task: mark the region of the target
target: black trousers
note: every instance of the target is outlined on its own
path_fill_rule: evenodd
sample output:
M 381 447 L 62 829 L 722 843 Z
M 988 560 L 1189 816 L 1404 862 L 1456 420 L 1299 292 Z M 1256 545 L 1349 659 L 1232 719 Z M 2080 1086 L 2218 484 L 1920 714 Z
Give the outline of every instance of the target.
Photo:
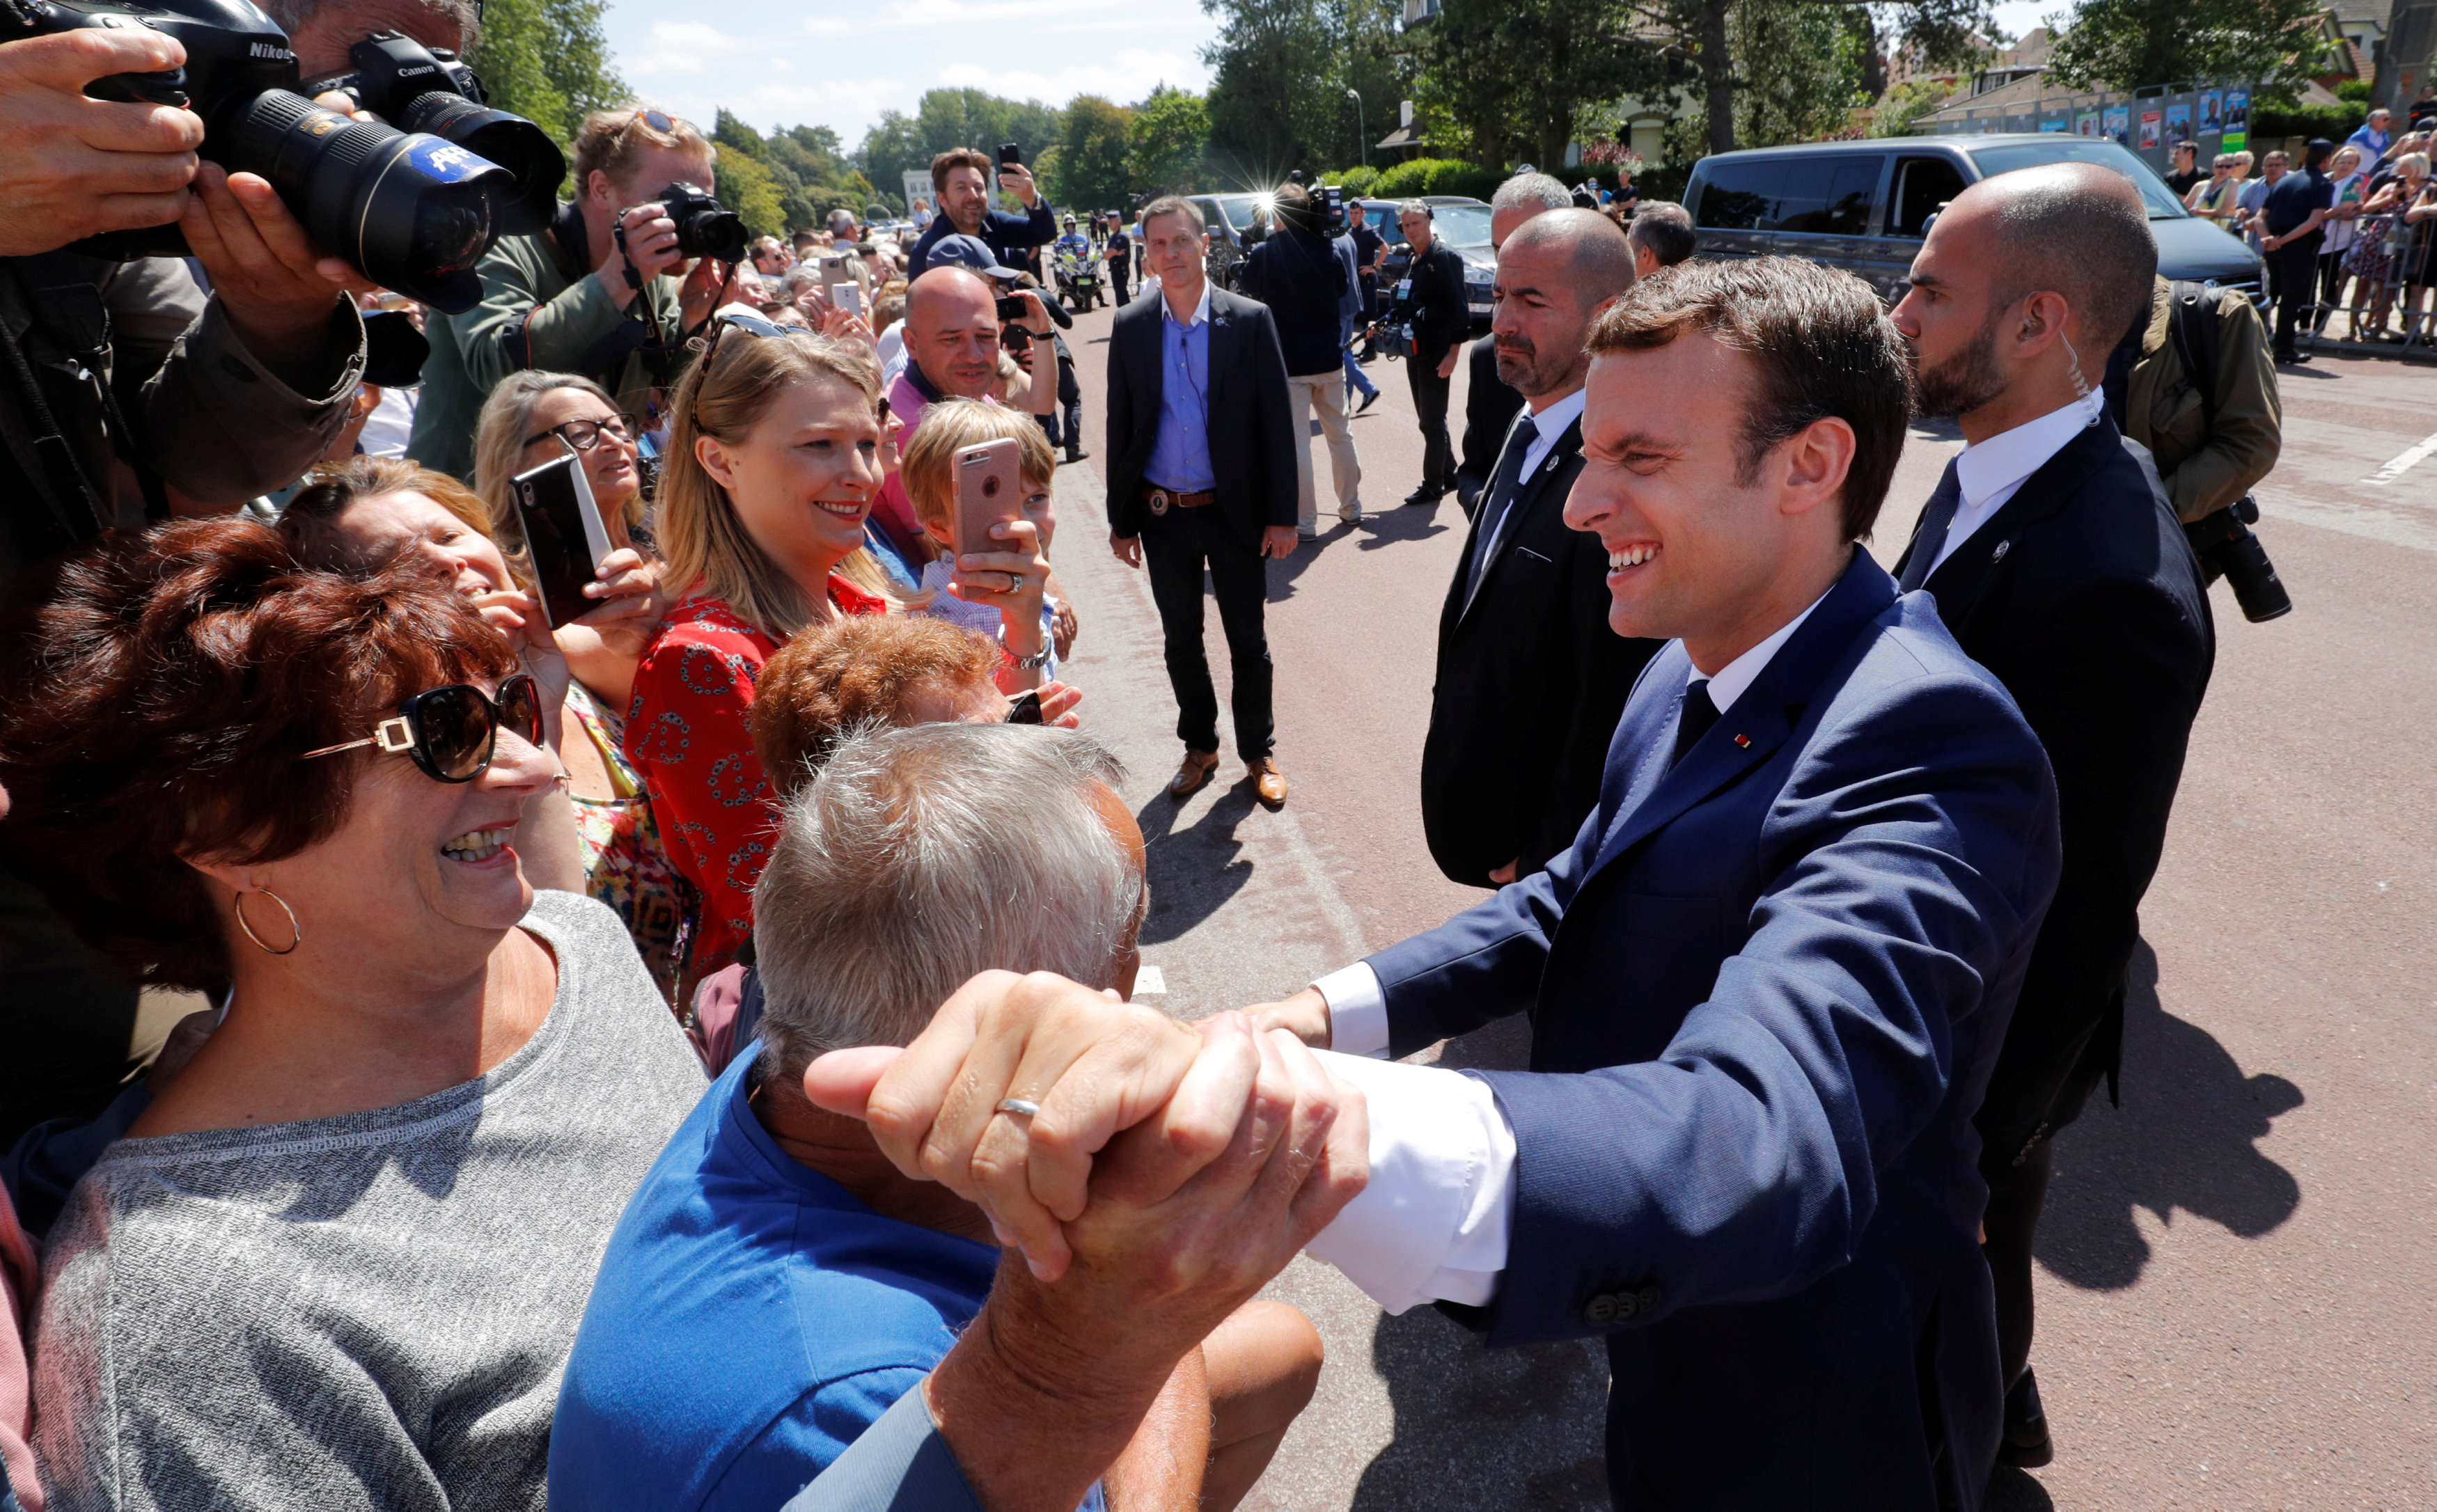
M 1408 380 L 1425 446 L 1422 489 L 1442 494 L 1454 487 L 1455 468 L 1446 420 L 1452 380 L 1439 376 L 1436 363 L 1444 358 L 1426 358 L 1418 354 L 1405 359 Z
M 1079 450 L 1081 443 L 1079 386 L 1075 374 L 1071 356 L 1061 352 L 1058 357 L 1058 409 L 1038 418 L 1052 445 Z
M 2317 282 L 2317 239 L 2302 243 L 2293 243 L 2266 255 L 2269 276 L 2276 308 L 2273 352 L 2279 359 L 2295 356 L 2296 326 L 2307 306 L 2313 302 Z
M 2323 248 L 2318 258 L 2318 301 L 2320 308 L 2312 322 L 2313 333 L 2323 333 L 2331 317 L 2338 307 L 2340 287 L 2346 276 L 2341 267 L 2343 252 L 2328 252 Z
M 1163 628 L 1166 664 L 1179 709 L 1176 735 L 1191 750 L 1214 754 L 1218 748 L 1217 698 L 1203 645 L 1203 574 L 1207 566 L 1231 659 L 1233 716 L 1238 755 L 1248 762 L 1271 755 L 1272 748 L 1272 666 L 1265 641 L 1266 566 L 1255 547 L 1246 545 L 1230 529 L 1218 505 L 1147 516 L 1141 537 L 1150 585 Z
M 1113 291 L 1113 306 L 1124 307 L 1131 297 L 1130 287 L 1130 272 L 1131 255 L 1117 259 L 1104 261 L 1103 265 Z

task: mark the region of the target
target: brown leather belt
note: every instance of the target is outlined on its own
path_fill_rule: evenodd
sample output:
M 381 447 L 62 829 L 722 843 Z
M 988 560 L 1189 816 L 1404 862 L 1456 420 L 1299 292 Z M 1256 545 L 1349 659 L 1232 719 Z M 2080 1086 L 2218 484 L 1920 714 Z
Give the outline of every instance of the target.
M 1202 507 L 1215 503 L 1215 491 L 1187 493 L 1146 485 L 1140 489 L 1140 496 L 1153 515 L 1164 515 L 1171 507 L 1184 509 Z

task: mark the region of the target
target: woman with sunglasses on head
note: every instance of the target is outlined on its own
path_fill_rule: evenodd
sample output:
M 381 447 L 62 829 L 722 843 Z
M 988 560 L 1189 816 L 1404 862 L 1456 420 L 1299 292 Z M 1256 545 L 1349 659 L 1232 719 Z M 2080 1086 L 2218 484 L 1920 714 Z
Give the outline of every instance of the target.
M 88 941 L 146 981 L 210 993 L 224 1008 L 208 1040 L 77 1185 L 47 1241 L 34 1358 L 35 1454 L 54 1508 L 542 1508 L 548 1433 L 561 1374 L 603 1248 L 627 1197 L 703 1088 L 701 1069 L 609 910 L 570 893 L 536 891 L 511 838 L 556 790 L 560 766 L 543 739 L 547 695 L 453 577 L 417 551 L 363 572 L 312 571 L 272 528 L 228 519 L 177 523 L 116 541 L 69 566 L 0 690 L 0 781 L 18 802 L 0 844 L 48 878 L 50 895 Z
M 303 561 L 313 566 L 354 570 L 378 566 L 410 550 L 447 571 L 460 591 L 514 641 L 543 689 L 552 746 L 568 776 L 561 795 L 535 805 L 517 839 L 529 877 L 540 885 L 587 892 L 621 915 L 661 992 L 675 1004 L 681 989 L 683 930 L 698 905 L 670 855 L 641 780 L 621 746 L 622 710 L 642 644 L 659 619 L 656 565 L 629 566 L 631 548 L 612 553 L 610 579 L 591 584 L 613 595 L 602 607 L 551 634 L 531 596 L 530 565 L 509 559 L 493 533 L 497 515 L 455 479 L 401 462 L 362 459 L 321 476 L 289 502 L 279 526 Z M 605 661 L 615 679 L 617 704 L 593 680 Z
M 625 732 L 626 753 L 644 773 L 677 863 L 703 897 L 703 925 L 693 961 L 703 975 L 728 965 L 751 933 L 751 892 L 770 844 L 770 791 L 754 754 L 748 716 L 756 677 L 765 661 L 803 628 L 901 607 L 885 572 L 863 544 L 865 525 L 883 479 L 878 367 L 867 345 L 786 331 L 753 317 L 724 315 L 671 403 L 675 424 L 657 500 L 658 537 L 672 591 L 688 596 L 669 616 L 639 669 Z M 1008 594 L 1019 578 L 1030 578 L 1036 620 L 1039 579 L 1047 571 L 1028 521 L 1007 528 L 1008 549 L 973 558 L 973 598 Z

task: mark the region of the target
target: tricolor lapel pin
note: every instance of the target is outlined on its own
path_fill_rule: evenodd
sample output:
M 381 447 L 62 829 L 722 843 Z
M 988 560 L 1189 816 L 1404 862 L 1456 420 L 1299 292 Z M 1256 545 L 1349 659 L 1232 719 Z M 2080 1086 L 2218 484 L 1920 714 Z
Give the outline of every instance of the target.
M 1746 735 L 1739 733 L 1734 738 L 1734 743 L 1740 748 L 1748 748 L 1751 743 L 1750 738 Z

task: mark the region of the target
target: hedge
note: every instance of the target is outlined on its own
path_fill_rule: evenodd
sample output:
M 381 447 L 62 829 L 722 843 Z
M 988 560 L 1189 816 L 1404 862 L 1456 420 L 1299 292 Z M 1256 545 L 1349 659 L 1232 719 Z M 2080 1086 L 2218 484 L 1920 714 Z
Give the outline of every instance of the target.
M 2306 106 L 2287 110 L 2263 107 L 2253 110 L 2250 130 L 2254 138 L 2322 138 L 2340 143 L 2365 121 L 2367 113 L 2367 103 L 2347 101 L 2332 106 Z

